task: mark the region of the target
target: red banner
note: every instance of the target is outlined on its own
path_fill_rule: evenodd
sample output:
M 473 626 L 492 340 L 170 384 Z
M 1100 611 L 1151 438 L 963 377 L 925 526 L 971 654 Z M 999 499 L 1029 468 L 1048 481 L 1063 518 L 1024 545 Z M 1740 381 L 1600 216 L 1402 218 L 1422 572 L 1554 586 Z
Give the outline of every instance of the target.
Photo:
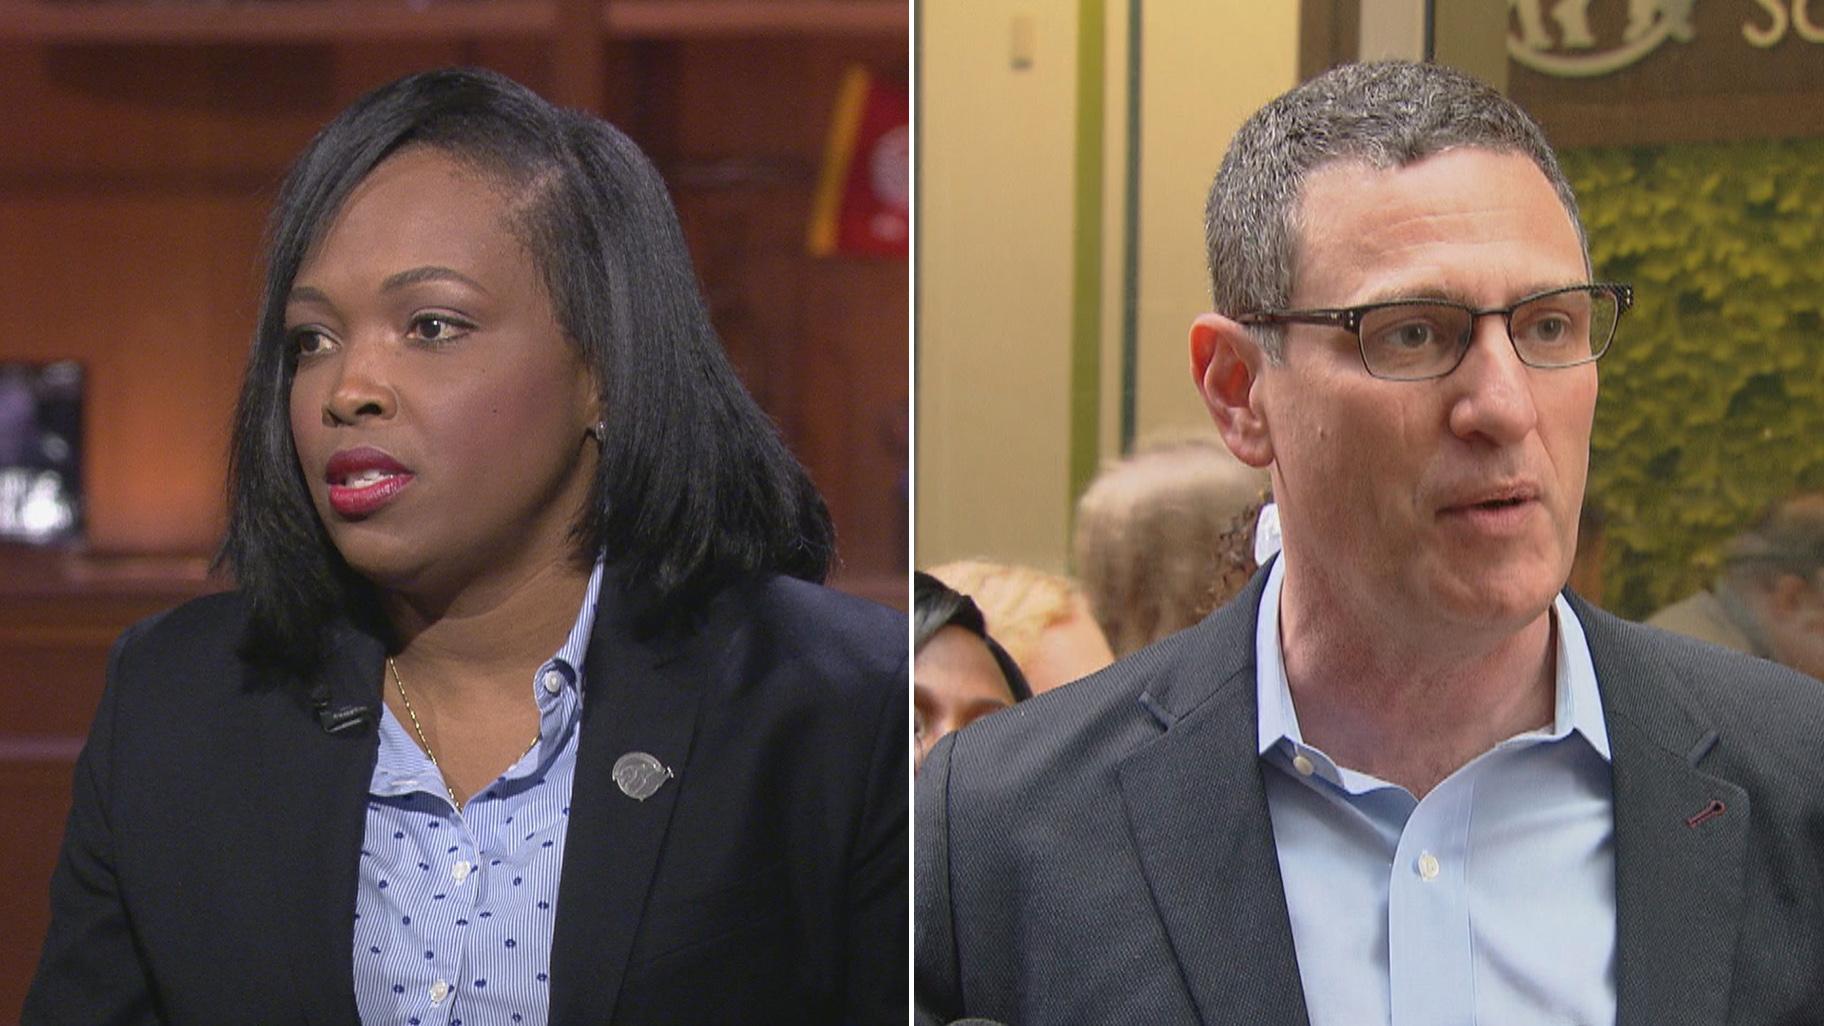
M 839 95 L 819 183 L 809 234 L 809 249 L 815 255 L 903 257 L 908 253 L 909 223 L 909 98 L 905 87 L 883 84 L 861 67 L 848 70 Z

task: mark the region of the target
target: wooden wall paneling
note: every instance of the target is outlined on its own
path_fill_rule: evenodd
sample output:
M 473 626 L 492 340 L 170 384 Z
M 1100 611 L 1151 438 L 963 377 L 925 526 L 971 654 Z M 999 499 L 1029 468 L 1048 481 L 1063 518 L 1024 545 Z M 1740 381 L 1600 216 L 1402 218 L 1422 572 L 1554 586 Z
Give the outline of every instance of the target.
M 203 579 L 201 561 L 130 560 L 96 562 L 54 551 L 0 547 L 0 650 L 0 824 L 0 865 L 7 866 L 6 887 L 0 894 L 0 1022 L 8 1022 L 20 1006 L 48 921 L 48 884 L 68 810 L 74 761 L 102 693 L 107 655 L 124 626 L 221 584 Z
M 261 185 L 269 180 L 262 172 L 282 167 L 317 124 L 317 112 L 334 101 L 329 82 L 318 69 L 325 47 L 59 44 L 48 46 L 11 45 L 0 48 L 0 82 L 4 82 L 9 114 L 0 123 L 0 171 L 10 179 L 21 172 L 50 172 L 100 187 L 125 182 L 150 183 L 182 175 L 186 184 Z
M 73 764 L 62 759 L 0 755 L 0 814 L 5 816 L 6 829 L 0 832 L 0 865 L 5 865 L 8 879 L 31 882 L 27 885 L 8 885 L 5 901 L 0 903 L 0 1021 L 13 1022 L 23 1003 L 49 921 L 48 887 L 70 803 Z
M 6 357 L 37 359 L 77 358 L 86 365 L 85 444 L 88 542 L 97 550 L 208 552 L 219 535 L 228 422 L 235 398 L 250 312 L 250 276 L 246 253 L 258 231 L 261 203 L 156 186 L 145 190 L 11 192 L 0 200 L 0 336 Z
M 585 110 L 601 111 L 605 96 L 604 83 L 600 68 L 604 45 L 602 26 L 602 0 L 556 0 L 556 21 L 551 44 L 552 80 L 548 98 L 563 105 Z
M 10 47 L 3 85 L 23 113 L 0 128 L 0 358 L 79 358 L 87 368 L 85 444 L 88 540 L 101 551 L 208 552 L 219 536 L 227 432 L 257 291 L 256 241 L 285 156 L 315 125 L 307 103 L 324 95 L 316 83 L 301 88 L 290 63 L 265 48 L 87 46 Z
M 813 303 L 806 309 L 805 338 L 819 341 L 794 351 L 794 365 L 810 408 L 819 412 L 804 419 L 799 449 L 816 474 L 839 526 L 840 579 L 857 579 L 858 589 L 882 602 L 902 606 L 906 603 L 906 554 L 909 537 L 908 378 L 905 342 L 909 329 L 904 262 L 843 259 L 816 262 L 806 269 L 804 287 L 808 293 L 846 296 L 847 303 Z
M 662 163 L 672 181 L 719 329 L 748 385 L 776 419 L 829 502 L 840 538 L 838 577 L 849 587 L 903 605 L 906 543 L 907 271 L 905 260 L 815 259 L 806 252 L 805 239 L 817 177 L 841 76 L 851 64 L 862 64 L 887 80 L 905 75 L 905 50 L 896 40 L 696 40 L 676 46 L 676 71 L 665 79 L 674 93 Z
M 0 659 L 5 659 L 0 677 L 0 738 L 30 737 L 36 740 L 74 741 L 85 737 L 99 699 L 108 653 L 119 631 L 111 628 L 87 629 L 56 628 L 42 631 L 26 631 L 10 626 L 0 629 Z

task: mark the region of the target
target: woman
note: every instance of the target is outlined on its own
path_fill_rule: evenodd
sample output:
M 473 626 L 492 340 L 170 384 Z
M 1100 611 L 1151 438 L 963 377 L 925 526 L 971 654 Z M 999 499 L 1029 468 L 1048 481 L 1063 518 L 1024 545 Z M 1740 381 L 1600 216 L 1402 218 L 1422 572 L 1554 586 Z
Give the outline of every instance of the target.
M 903 1023 L 905 1015 L 905 626 L 892 613 L 820 588 L 833 541 L 823 502 L 727 365 L 704 312 L 673 210 L 655 170 L 620 132 L 484 71 L 440 71 L 410 77 L 361 99 L 316 137 L 288 178 L 275 213 L 263 307 L 235 425 L 226 556 L 241 586 L 133 627 L 113 649 L 106 693 L 76 774 L 74 810 L 53 885 L 53 920 L 25 1023 Z
M 968 558 L 929 568 L 928 572 L 967 594 L 980 610 L 989 631 L 1016 661 L 1034 693 L 1042 693 L 1097 672 L 1115 659 L 1082 586 L 1072 579 L 1028 566 Z
M 931 574 L 916 572 L 914 591 L 913 645 L 915 769 L 941 738 L 987 715 L 1032 697 L 1032 690 L 1016 661 L 988 634 L 982 612 L 971 598 L 958 592 Z

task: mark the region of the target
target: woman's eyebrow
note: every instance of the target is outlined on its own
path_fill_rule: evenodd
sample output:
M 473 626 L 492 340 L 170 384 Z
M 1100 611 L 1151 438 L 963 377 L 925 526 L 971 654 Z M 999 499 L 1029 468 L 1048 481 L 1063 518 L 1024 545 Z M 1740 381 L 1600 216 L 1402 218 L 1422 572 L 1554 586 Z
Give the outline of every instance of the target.
M 451 268 L 431 265 L 414 268 L 398 272 L 385 278 L 380 286 L 383 293 L 427 282 L 444 281 L 459 283 L 487 295 L 488 290 L 477 281 Z
M 309 303 L 330 306 L 328 298 L 322 291 L 310 286 L 294 286 L 289 293 L 286 301 L 288 305 L 294 303 Z
M 389 276 L 382 281 L 380 291 L 389 292 L 428 282 L 454 282 L 471 288 L 485 295 L 490 294 L 487 288 L 472 278 L 448 267 L 428 265 L 398 272 Z M 307 285 L 295 285 L 287 296 L 287 303 L 311 303 L 331 305 L 328 296 L 318 288 Z

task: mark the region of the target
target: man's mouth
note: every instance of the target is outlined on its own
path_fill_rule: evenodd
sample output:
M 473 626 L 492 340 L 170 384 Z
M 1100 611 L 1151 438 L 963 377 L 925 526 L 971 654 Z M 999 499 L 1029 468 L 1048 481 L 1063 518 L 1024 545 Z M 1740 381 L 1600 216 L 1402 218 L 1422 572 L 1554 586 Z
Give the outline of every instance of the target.
M 1539 502 L 1539 490 L 1529 485 L 1516 485 L 1462 494 L 1445 503 L 1440 510 L 1440 515 L 1453 522 L 1474 525 L 1480 529 L 1504 532 L 1518 529 L 1527 519 L 1528 509 Z
M 1491 509 L 1502 509 L 1520 505 L 1531 500 L 1525 497 L 1517 496 L 1511 496 L 1486 500 L 1470 504 L 1470 508 Z

